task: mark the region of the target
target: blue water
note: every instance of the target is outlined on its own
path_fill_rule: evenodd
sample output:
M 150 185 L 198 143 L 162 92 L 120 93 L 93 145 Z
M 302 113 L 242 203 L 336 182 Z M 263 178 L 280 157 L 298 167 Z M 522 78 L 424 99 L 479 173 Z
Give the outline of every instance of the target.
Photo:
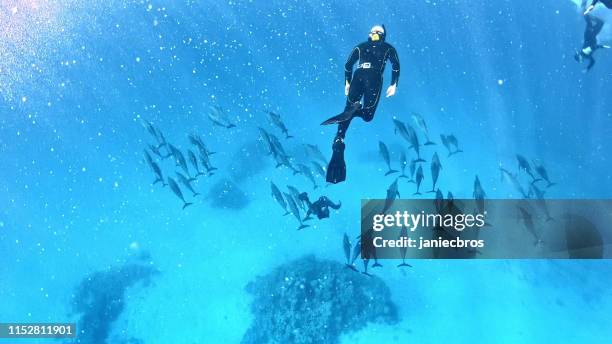
M 80 321 L 73 308 L 76 287 L 96 271 L 112 271 L 135 262 L 159 271 L 150 282 L 127 287 L 122 310 L 110 324 L 109 344 L 137 338 L 146 343 L 238 343 L 253 319 L 245 286 L 256 277 L 307 253 L 343 263 L 342 234 L 358 235 L 361 198 L 383 198 L 394 177 L 383 177 L 386 167 L 378 153 L 378 140 L 385 141 L 391 150 L 392 166 L 398 167 L 399 150 L 408 146 L 393 130 L 392 117 L 411 123 L 410 112 L 421 112 L 437 145 L 423 148 L 422 155 L 428 160 L 439 150 L 443 167 L 438 186 L 458 197 L 471 197 L 474 175 L 478 175 L 489 198 L 519 197 L 513 188 L 499 179 L 499 165 L 517 171 L 515 153 L 543 161 L 555 185 L 546 191 L 549 198 L 609 198 L 612 194 L 608 143 L 612 130 L 612 53 L 598 50 L 596 66 L 587 74 L 572 56 L 581 45 L 584 23 L 573 1 L 423 1 L 397 2 L 236 1 L 223 2 L 73 1 L 16 1 L 0 3 L 0 322 L 55 322 Z M 341 334 L 342 343 L 413 342 L 578 342 L 603 343 L 612 329 L 609 316 L 612 305 L 610 264 L 604 261 L 424 261 L 412 261 L 413 269 L 401 271 L 391 261 L 375 272 L 390 289 L 401 320 L 395 324 L 366 323 L 360 331 Z M 347 182 L 314 190 L 307 179 L 275 165 L 271 157 L 261 153 L 258 125 L 278 136 L 290 155 L 304 162 L 303 144 L 317 144 L 327 158 L 335 129 L 318 124 L 344 107 L 343 64 L 352 47 L 365 39 L 370 26 L 383 22 L 401 60 L 402 71 L 396 97 L 382 99 L 373 122 L 353 121 L 346 138 Z M 154 178 L 141 153 L 152 140 L 142 121 L 154 123 L 180 150 L 189 147 L 187 133 L 198 132 L 215 155 L 210 157 L 218 172 L 194 183 L 201 196 L 185 198 L 196 203 L 182 211 L 180 201 L 166 188 L 151 184 Z M 295 218 L 286 216 L 270 195 L 270 181 L 283 188 L 289 183 L 314 197 L 324 194 L 343 205 L 339 211 L 299 232 Z M 245 201 L 219 205 L 208 191 L 225 178 L 246 194 Z M 237 128 L 227 129 L 213 126 L 206 116 L 211 104 L 225 108 Z M 440 134 L 455 134 L 464 153 L 448 158 L 438 139 Z M 280 113 L 293 138 L 286 140 L 265 118 L 264 108 Z M 414 185 L 400 181 L 402 198 L 413 198 Z M 424 189 L 432 187 L 426 163 Z M 173 170 L 166 160 L 163 171 Z M 255 156 L 242 153 L 249 147 Z

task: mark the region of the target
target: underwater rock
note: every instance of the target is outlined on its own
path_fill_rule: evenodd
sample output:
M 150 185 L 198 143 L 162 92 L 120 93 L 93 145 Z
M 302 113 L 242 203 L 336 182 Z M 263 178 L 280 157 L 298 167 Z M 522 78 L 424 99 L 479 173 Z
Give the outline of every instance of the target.
M 251 310 L 254 320 L 242 339 L 242 343 L 293 343 L 297 344 L 318 343 L 337 343 L 342 333 L 360 330 L 369 322 L 393 324 L 398 321 L 396 306 L 391 301 L 389 289 L 380 278 L 367 276 L 348 269 L 343 264 L 328 260 L 320 260 L 312 256 L 306 256 L 276 268 L 267 275 L 256 279 L 247 285 L 247 291 L 253 295 Z
M 249 200 L 244 191 L 238 187 L 236 183 L 229 179 L 225 178 L 214 184 L 209 191 L 207 199 L 208 198 L 212 206 L 218 208 L 233 209 L 238 210 L 248 206 Z
M 111 330 L 112 323 L 117 319 L 125 307 L 125 291 L 141 281 L 145 287 L 149 285 L 151 277 L 159 273 L 152 266 L 131 263 L 118 268 L 114 268 L 107 271 L 96 272 L 83 279 L 73 295 L 73 312 L 81 315 L 77 324 L 78 334 L 75 343 L 106 343 Z M 132 343 L 137 339 L 131 339 Z

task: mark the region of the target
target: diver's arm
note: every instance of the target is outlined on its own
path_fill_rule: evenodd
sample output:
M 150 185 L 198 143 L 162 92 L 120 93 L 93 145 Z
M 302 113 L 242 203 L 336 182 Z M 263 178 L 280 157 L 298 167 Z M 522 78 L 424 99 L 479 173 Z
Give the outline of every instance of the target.
M 396 91 L 397 84 L 399 80 L 400 70 L 400 65 L 398 56 L 394 47 L 390 47 L 388 58 L 392 65 L 392 77 L 391 84 L 388 88 L 386 92 L 386 96 L 387 98 L 395 95 Z
M 352 79 L 353 69 L 354 64 L 358 61 L 359 57 L 359 48 L 357 45 L 352 51 L 347 60 L 344 67 L 345 71 L 345 80 L 349 85 Z
M 391 47 L 389 53 L 388 58 L 392 65 L 392 74 L 391 85 L 397 85 L 397 84 L 399 80 L 400 72 L 400 65 L 399 58 L 395 49 L 396 48 Z

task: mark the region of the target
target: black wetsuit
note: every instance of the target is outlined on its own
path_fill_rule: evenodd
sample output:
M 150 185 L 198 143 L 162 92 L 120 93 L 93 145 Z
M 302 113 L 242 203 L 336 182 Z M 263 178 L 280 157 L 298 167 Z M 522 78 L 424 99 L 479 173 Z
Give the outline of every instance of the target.
M 310 202 L 308 195 L 305 192 L 300 194 L 300 200 L 306 203 L 308 209 L 305 218 L 306 219 L 312 214 L 316 215 L 318 219 L 328 218 L 330 213 L 329 208 L 336 209 L 334 210 L 340 209 L 341 203 L 337 204 L 333 203 L 330 199 L 325 196 L 321 196 L 318 200 L 313 203 Z
M 612 0 L 594 0 L 591 5 L 594 6 L 598 3 L 600 2 L 606 6 L 607 8 L 612 9 Z
M 594 66 L 595 62 L 593 55 L 596 50 L 601 48 L 604 46 L 599 44 L 598 45 L 597 36 L 602 29 L 604 24 L 602 20 L 598 18 L 589 15 L 585 15 L 586 26 L 584 34 L 584 40 L 582 50 L 577 53 L 581 56 L 581 58 L 589 60 L 586 70 L 590 70 Z M 590 53 L 585 53 L 584 50 L 588 48 L 591 49 Z
M 358 102 L 363 98 L 364 101 L 361 109 L 357 110 L 353 117 L 361 117 L 364 121 L 368 122 L 372 120 L 380 98 L 383 84 L 383 75 L 387 59 L 392 63 L 392 74 L 391 85 L 397 85 L 400 73 L 400 65 L 398 56 L 394 47 L 383 40 L 375 41 L 368 40 L 354 47 L 345 65 L 345 79 L 350 85 L 345 110 L 346 111 L 354 104 Z M 350 124 L 350 120 L 339 123 L 338 128 L 337 136 L 343 139 Z M 353 74 L 353 66 L 358 61 L 358 67 Z

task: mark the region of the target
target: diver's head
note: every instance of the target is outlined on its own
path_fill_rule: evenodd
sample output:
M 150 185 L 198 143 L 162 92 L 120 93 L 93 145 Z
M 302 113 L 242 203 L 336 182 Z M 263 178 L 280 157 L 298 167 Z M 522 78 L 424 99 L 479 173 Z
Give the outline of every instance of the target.
M 385 37 L 385 30 L 383 26 L 380 25 L 376 25 L 371 28 L 369 35 L 369 40 L 372 41 L 384 41 Z

